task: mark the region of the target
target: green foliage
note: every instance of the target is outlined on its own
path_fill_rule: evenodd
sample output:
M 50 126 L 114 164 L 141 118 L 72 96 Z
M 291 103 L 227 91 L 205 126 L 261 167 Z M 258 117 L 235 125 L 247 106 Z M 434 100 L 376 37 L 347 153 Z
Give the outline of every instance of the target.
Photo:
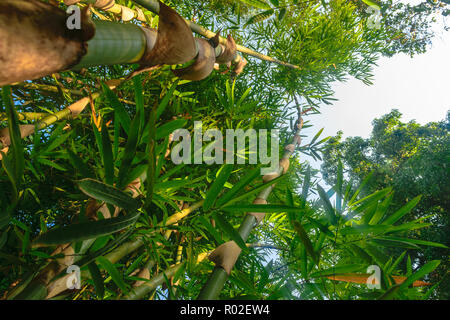
M 236 79 L 222 69 L 200 82 L 178 80 L 167 65 L 124 82 L 116 89 L 107 88 L 107 80 L 126 78 L 136 66 L 114 65 L 65 72 L 33 81 L 37 88 L 18 85 L 2 88 L 0 127 L 10 132 L 11 144 L 3 157 L 0 172 L 0 292 L 7 298 L 45 298 L 54 273 L 44 286 L 34 280 L 47 279 L 41 274 L 58 266 L 59 276 L 66 273 L 59 263 L 65 258 L 80 266 L 84 290 L 57 297 L 72 299 L 122 299 L 129 294 L 145 299 L 193 299 L 198 295 L 213 266 L 211 262 L 199 259 L 226 241 L 233 240 L 244 250 L 219 297 L 226 299 L 375 299 L 379 297 L 400 299 L 434 297 L 434 291 L 408 287 L 411 282 L 419 279 L 435 283 L 443 279 L 436 276 L 437 262 L 419 265 L 416 253 L 431 248 L 448 249 L 441 239 L 420 237 L 435 221 L 416 212 L 430 199 L 426 190 L 415 191 L 407 179 L 416 168 L 424 168 L 429 160 L 444 163 L 448 124 L 436 124 L 424 129 L 417 125 L 397 127 L 396 116 L 377 123 L 375 147 L 393 158 L 392 163 L 364 163 L 363 168 L 352 167 L 352 154 L 342 155 L 333 151 L 337 139 L 320 138 L 323 128 L 306 144 L 294 151 L 288 174 L 264 183 L 260 175 L 260 165 L 174 165 L 169 156 L 176 142 L 170 137 L 174 130 L 184 128 L 192 134 L 195 121 L 203 121 L 203 129 L 280 129 L 280 148 L 292 139 L 292 123 L 297 117 L 297 107 L 304 107 L 305 127 L 310 126 L 307 116 L 318 112 L 319 104 L 333 101 L 331 83 L 352 75 L 370 85 L 372 67 L 382 50 L 386 35 L 367 29 L 365 17 L 357 3 L 339 0 L 325 1 L 201 1 L 176 0 L 166 2 L 187 18 L 193 18 L 204 27 L 231 33 L 238 43 L 255 47 L 258 51 L 300 66 L 300 71 L 250 59 L 245 71 Z M 100 94 L 78 117 L 58 121 L 21 140 L 18 126 L 34 123 L 17 115 L 27 112 L 56 113 L 88 93 L 87 88 Z M 325 277 L 338 273 L 363 272 L 374 263 L 383 270 L 383 288 L 372 292 L 363 286 L 333 281 Z M 332 189 L 325 191 L 314 170 L 300 159 L 302 153 L 320 159 L 321 150 L 336 179 L 325 176 Z M 245 212 L 266 212 L 265 220 L 244 240 L 238 228 Z M 436 166 L 422 176 L 435 194 L 447 186 L 436 178 L 446 173 Z M 260 192 L 275 184 L 266 205 L 250 204 Z M 392 168 L 402 171 L 400 185 L 390 176 L 386 184 L 380 173 Z M 391 276 L 408 276 L 407 283 L 396 288 Z M 405 46 L 388 49 L 396 52 L 420 50 Z M 137 280 L 152 284 L 145 289 L 134 286 Z M 175 263 L 178 267 L 176 274 L 164 275 Z M 154 16 L 146 11 L 149 24 L 156 26 Z M 358 160 L 367 158 L 362 151 L 354 153 Z M 247 159 L 250 153 L 247 145 L 241 154 Z M 73 252 L 64 257 L 67 242 Z M 300 106 L 292 106 L 297 97 L 302 97 Z M 115 19 L 111 13 L 102 12 L 106 19 Z M 147 269 L 151 279 L 141 278 Z

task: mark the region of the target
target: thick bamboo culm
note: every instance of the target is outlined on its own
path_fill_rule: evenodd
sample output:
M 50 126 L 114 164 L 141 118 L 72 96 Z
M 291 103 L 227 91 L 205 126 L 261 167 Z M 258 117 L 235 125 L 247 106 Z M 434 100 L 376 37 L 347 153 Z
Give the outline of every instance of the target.
M 89 49 L 87 53 L 73 69 L 78 70 L 82 68 L 100 65 L 107 65 L 137 63 L 143 57 L 146 48 L 151 51 L 156 41 L 157 30 L 147 29 L 143 32 L 143 28 L 133 24 L 121 24 L 114 22 L 94 20 L 96 30 L 96 34 L 92 39 L 88 41 L 88 45 Z M 216 57 L 220 56 L 223 48 L 219 46 L 214 49 Z M 120 50 L 115 50 L 120 43 Z M 196 43 L 200 39 L 196 38 Z M 238 57 L 233 60 L 237 61 Z
M 197 299 L 200 300 L 212 300 L 217 299 L 231 271 L 241 252 L 239 247 L 234 241 L 230 241 L 217 248 L 210 256 L 210 260 L 214 261 L 216 265 L 210 277 L 202 289 Z M 280 163 L 278 172 L 266 175 L 263 178 L 264 181 L 269 181 L 287 172 L 289 165 L 289 159 L 294 152 L 296 147 L 301 143 L 300 133 L 303 123 L 301 116 L 301 111 L 299 111 L 299 118 L 296 125 L 296 131 L 291 143 L 285 146 L 285 151 Z M 265 215 L 264 213 L 247 213 L 238 231 L 244 242 L 248 239 L 249 234 L 256 225 L 261 222 Z M 267 203 L 267 199 L 275 185 L 272 185 L 261 191 L 253 202 L 253 204 L 262 204 Z

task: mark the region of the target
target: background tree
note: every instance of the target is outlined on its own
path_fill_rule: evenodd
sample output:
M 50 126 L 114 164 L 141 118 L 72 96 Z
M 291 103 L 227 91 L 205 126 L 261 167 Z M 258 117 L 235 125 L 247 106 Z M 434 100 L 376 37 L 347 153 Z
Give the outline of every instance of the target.
M 373 122 L 373 129 L 370 138 L 352 137 L 342 140 L 342 132 L 328 141 L 323 154 L 322 174 L 326 182 L 333 184 L 336 180 L 337 160 L 342 159 L 348 177 L 357 184 L 370 172 L 374 172 L 372 178 L 366 185 L 364 193 L 369 193 L 390 186 L 399 191 L 394 194 L 392 202 L 393 206 L 390 210 L 395 210 L 418 195 L 422 195 L 421 200 L 412 212 L 411 216 L 405 217 L 405 221 L 416 218 L 432 215 L 433 226 L 416 233 L 415 238 L 425 240 L 430 240 L 446 244 L 450 244 L 448 207 L 450 209 L 450 167 L 450 112 L 445 120 L 421 125 L 413 121 L 407 123 L 401 122 L 401 113 L 395 109 Z M 448 251 L 441 248 L 428 248 L 413 254 L 414 261 L 419 267 L 431 259 L 443 259 L 444 263 L 440 267 L 439 274 L 444 277 L 448 271 Z M 439 298 L 448 298 L 449 279 L 448 275 L 440 286 Z

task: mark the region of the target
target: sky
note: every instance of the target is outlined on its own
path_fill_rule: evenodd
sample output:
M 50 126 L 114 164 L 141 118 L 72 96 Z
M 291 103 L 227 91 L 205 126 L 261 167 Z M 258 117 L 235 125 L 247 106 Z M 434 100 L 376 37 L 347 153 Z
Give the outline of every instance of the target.
M 414 120 L 421 124 L 445 119 L 447 112 L 450 108 L 450 31 L 445 32 L 437 25 L 433 44 L 425 54 L 417 55 L 412 58 L 404 54 L 399 54 L 391 58 L 380 58 L 374 69 L 374 84 L 369 86 L 356 79 L 350 79 L 346 82 L 333 84 L 335 92 L 334 98 L 339 99 L 332 105 L 324 105 L 320 107 L 321 114 L 308 117 L 314 127 L 305 129 L 303 134 L 307 135 L 306 142 L 310 140 L 320 128 L 325 128 L 322 137 L 337 135 L 335 134 L 342 129 L 344 137 L 353 136 L 369 137 L 372 129 L 372 120 L 390 112 L 393 108 L 397 109 L 403 114 L 402 118 L 404 122 Z M 320 162 L 312 161 L 308 159 L 313 167 L 319 169 Z

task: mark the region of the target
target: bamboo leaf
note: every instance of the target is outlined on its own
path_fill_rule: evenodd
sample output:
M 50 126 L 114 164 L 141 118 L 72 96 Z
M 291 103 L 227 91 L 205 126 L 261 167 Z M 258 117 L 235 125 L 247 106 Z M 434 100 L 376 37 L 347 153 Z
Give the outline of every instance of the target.
M 219 194 L 222 190 L 231 173 L 233 169 L 233 165 L 229 164 L 225 164 L 220 170 L 220 171 L 216 179 L 211 186 L 207 193 L 204 201 L 203 208 L 204 211 L 208 211 L 214 204 Z
M 130 117 L 122 104 L 118 99 L 118 98 L 112 90 L 107 86 L 103 83 L 102 82 L 102 87 L 105 94 L 113 109 L 114 109 L 115 115 L 117 115 L 116 120 L 117 118 L 126 133 L 128 134 L 130 129 L 131 121 Z
M 300 222 L 296 221 L 292 221 L 292 222 L 294 229 L 305 247 L 307 252 L 315 263 L 318 264 L 318 258 L 310 239 Z
M 83 222 L 70 225 L 51 230 L 37 237 L 33 242 L 33 247 L 37 247 L 61 244 L 96 238 L 117 232 L 126 228 L 134 224 L 139 217 L 140 212 L 136 211 L 135 213 L 129 214 L 124 216 L 96 221 Z
M 140 203 L 137 199 L 132 198 L 129 194 L 116 188 L 95 180 L 87 178 L 82 180 L 77 181 L 78 185 L 83 193 L 93 198 L 119 207 L 129 211 L 135 211 L 139 207 Z
M 281 21 L 284 17 L 287 11 L 286 8 L 281 8 L 278 15 L 278 20 Z
M 390 288 L 384 293 L 379 297 L 378 296 L 377 300 L 392 300 L 396 295 L 400 289 L 400 285 L 395 285 Z
M 273 213 L 294 212 L 302 211 L 302 208 L 286 206 L 287 205 L 265 204 L 240 204 L 236 205 L 225 206 L 220 209 L 231 212 L 258 212 Z
M 369 234 L 370 233 L 380 234 L 385 233 L 391 230 L 391 226 L 377 225 L 373 226 L 369 225 L 355 225 L 353 226 L 347 226 L 341 229 L 340 232 L 343 236 L 344 235 Z
M 408 277 L 412 275 L 412 264 L 410 255 L 408 255 L 407 262 L 407 271 L 406 276 Z
M 364 270 L 368 267 L 367 266 L 363 264 L 349 264 L 347 265 L 340 265 L 315 272 L 310 275 L 311 278 L 322 277 L 332 275 L 351 273 L 354 272 Z
M 325 128 L 321 128 L 313 138 L 310 143 L 310 145 L 313 145 L 314 143 L 322 133 L 324 129 Z
M 404 238 L 396 237 L 384 237 L 384 239 L 388 240 L 397 241 L 401 241 L 417 245 L 421 245 L 428 246 L 437 247 L 441 248 L 448 249 L 449 247 L 443 244 L 430 241 L 421 240 L 417 239 Z
M 102 267 L 106 270 L 111 277 L 114 282 L 122 291 L 124 293 L 128 292 L 128 285 L 124 282 L 123 278 L 117 269 L 109 260 L 102 256 L 101 256 L 97 258 L 97 262 L 99 262 Z
M 228 201 L 232 199 L 236 195 L 247 186 L 255 179 L 260 175 L 260 168 L 256 168 L 252 170 L 249 173 L 239 180 L 239 182 L 235 184 L 232 188 L 221 197 L 217 201 L 217 206 L 220 207 L 228 203 Z
M 16 296 L 15 295 L 14 300 L 44 300 L 48 294 L 48 290 L 46 286 L 42 282 L 38 281 L 32 281 L 25 289 Z
M 375 7 L 379 8 L 381 7 L 374 2 L 370 0 L 361 0 L 370 7 Z
M 241 195 L 242 196 L 235 197 L 228 201 L 226 205 L 228 206 L 236 202 L 238 202 L 248 198 L 249 197 L 261 191 L 274 184 L 279 182 L 287 177 L 287 175 L 282 175 L 270 181 L 268 181 L 253 189 Z M 219 207 L 222 208 L 224 207 Z
M 360 185 L 355 192 L 348 203 L 349 206 L 353 205 L 353 203 L 366 184 L 367 184 L 372 177 L 373 175 L 373 171 L 372 171 L 364 178 Z
M 126 179 L 130 169 L 132 161 L 135 155 L 137 148 L 139 133 L 139 128 L 140 116 L 138 112 L 131 123 L 131 125 L 127 141 L 125 148 L 123 152 L 124 153 L 119 170 L 117 185 L 118 188 L 122 188 L 125 187 L 124 183 Z
M 269 9 L 271 8 L 269 4 L 267 4 L 267 2 L 263 0 L 238 0 L 248 5 L 261 9 Z
M 244 241 L 240 235 L 230 223 L 224 219 L 222 215 L 216 212 L 213 214 L 214 220 L 215 220 L 218 227 L 229 236 L 232 240 L 236 242 L 242 250 L 246 251 L 247 249 L 246 245 Z
M 142 86 L 142 76 L 143 75 L 139 74 L 133 77 L 134 90 L 136 107 L 136 113 L 140 115 L 139 127 L 141 131 L 144 127 L 145 118 L 144 107 L 144 101 L 143 92 L 144 90 Z
M 88 167 L 80 157 L 71 150 L 67 148 L 67 152 L 69 159 L 69 160 L 74 168 L 80 172 L 83 178 L 94 178 L 94 174 L 90 171 Z
M 385 215 L 388 208 L 392 201 L 394 194 L 392 191 L 383 201 L 382 203 L 378 205 L 373 216 L 371 218 L 369 222 L 370 225 L 374 225 L 381 221 L 384 216 Z
M 222 244 L 224 242 L 217 231 L 216 230 L 211 224 L 208 220 L 208 219 L 203 216 L 202 216 L 198 218 L 200 222 L 208 231 L 214 238 L 214 239 L 218 244 Z
M 416 272 L 408 277 L 400 286 L 400 290 L 402 290 L 413 284 L 416 280 L 418 280 L 422 278 L 433 271 L 439 266 L 440 262 L 439 260 L 434 260 L 429 262 L 424 265 Z
M 300 258 L 301 258 L 300 265 L 301 272 L 302 276 L 306 279 L 308 278 L 308 264 L 306 247 L 304 246 L 301 247 Z
M 403 259 L 406 254 L 407 251 L 405 250 L 395 261 L 389 268 L 386 272 L 388 274 L 392 273 L 395 269 L 400 263 Z
M 342 196 L 343 176 L 343 166 L 341 161 L 339 158 L 338 166 L 336 188 L 336 208 L 338 212 L 341 212 L 342 206 Z
M 157 128 L 156 133 L 156 139 L 160 139 L 167 136 L 172 133 L 176 130 L 180 128 L 182 128 L 187 124 L 187 120 L 185 119 L 177 119 L 164 124 Z
M 105 180 L 106 184 L 111 185 L 113 185 L 114 175 L 114 162 L 111 143 L 110 137 L 104 120 L 102 120 L 102 128 L 101 132 L 102 138 L 102 149 L 103 153 L 102 156 L 105 172 Z
M 158 119 L 167 106 L 170 100 L 171 99 L 176 88 L 179 80 L 177 79 L 172 85 L 163 98 L 159 104 L 156 111 L 156 118 Z
M 401 248 L 414 249 L 420 250 L 420 247 L 413 243 L 406 241 L 397 240 L 382 238 L 374 238 L 369 241 L 377 245 L 387 247 Z
M 269 18 L 274 14 L 274 10 L 273 9 L 269 9 L 269 10 L 264 11 L 253 16 L 248 19 L 244 26 L 261 22 Z
M 146 191 L 145 208 L 148 209 L 152 201 L 154 194 L 154 188 L 156 176 L 157 175 L 156 170 L 156 126 L 157 110 L 155 106 L 151 110 L 150 116 L 148 122 L 149 128 L 148 133 L 146 152 L 148 155 L 147 181 L 146 186 Z
M 325 211 L 328 217 L 329 222 L 333 225 L 337 225 L 337 220 L 336 213 L 333 207 L 332 206 L 330 201 L 326 193 L 320 185 L 317 185 L 317 189 L 320 197 L 322 201 Z
M 383 224 L 393 224 L 399 220 L 405 215 L 411 211 L 418 203 L 422 197 L 423 196 L 419 195 L 405 205 L 394 213 L 385 219 L 382 223 Z
M 37 158 L 37 161 L 42 164 L 49 166 L 61 171 L 67 171 L 67 169 L 66 169 L 60 165 L 54 162 L 44 158 Z
M 431 295 L 438 286 L 439 286 L 440 282 L 439 282 L 435 284 L 425 293 L 425 294 L 422 298 L 421 300 L 428 300 Z
M 306 201 L 308 194 L 310 185 L 311 175 L 311 168 L 312 167 L 308 166 L 303 182 L 302 189 L 302 196 Z
M 388 187 L 381 190 L 379 190 L 351 204 L 351 207 L 354 207 L 356 211 L 361 212 L 365 210 L 365 209 L 378 201 L 383 198 L 389 193 L 392 191 L 392 187 Z
M 96 263 L 92 262 L 87 265 L 87 266 L 94 284 L 94 289 L 95 287 L 96 294 L 99 299 L 103 299 L 104 293 L 104 282 L 99 269 Z
M 8 175 L 13 184 L 14 187 L 17 188 L 21 180 L 24 168 L 24 153 L 22 144 L 21 139 L 21 135 L 17 116 L 12 99 L 11 87 L 5 86 L 2 90 L 2 100 L 4 104 L 7 116 L 8 122 L 8 127 L 10 142 L 10 153 L 12 154 L 10 166 L 10 175 Z

